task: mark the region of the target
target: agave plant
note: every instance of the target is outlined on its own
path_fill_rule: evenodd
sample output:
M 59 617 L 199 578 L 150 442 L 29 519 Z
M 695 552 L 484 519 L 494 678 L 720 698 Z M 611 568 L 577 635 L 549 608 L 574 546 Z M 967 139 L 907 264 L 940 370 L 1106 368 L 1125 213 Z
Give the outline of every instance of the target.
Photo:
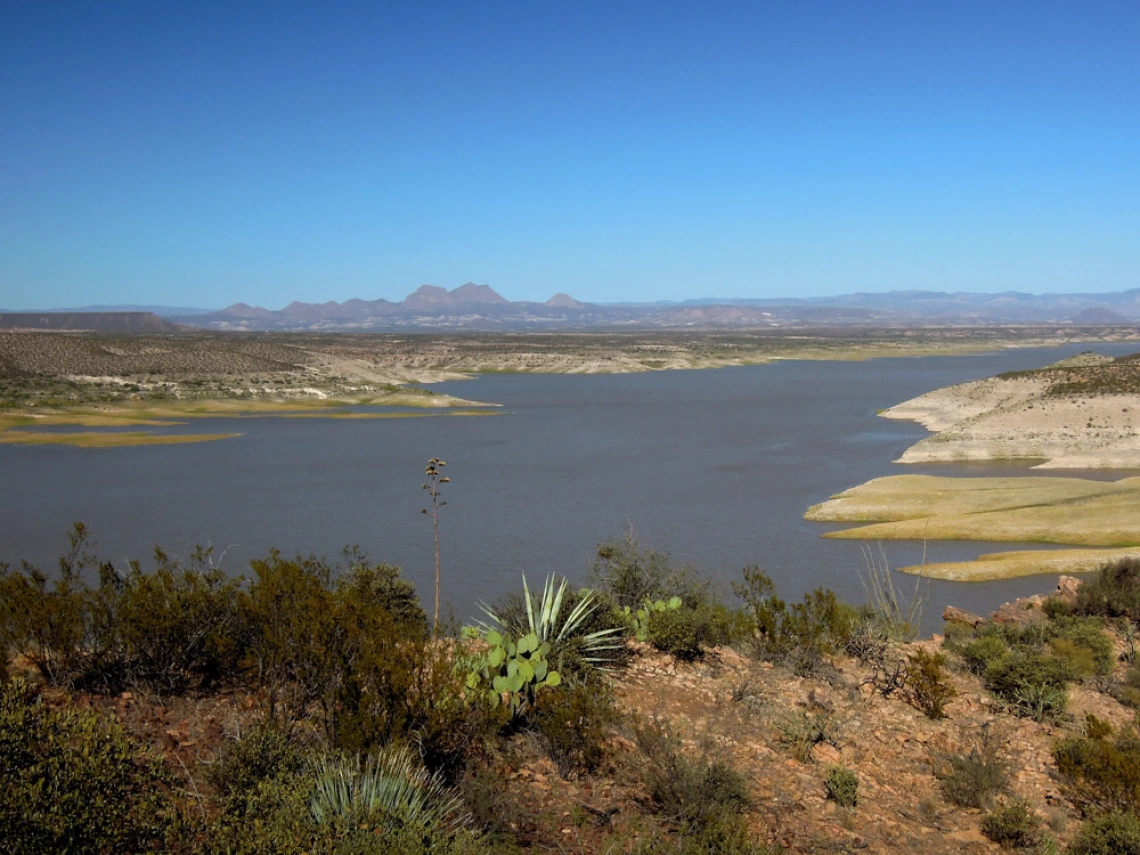
M 540 599 L 532 596 L 524 573 L 522 579 L 527 621 L 527 633 L 536 637 L 539 644 L 547 644 L 555 656 L 569 643 L 576 642 L 583 661 L 602 668 L 613 658 L 607 653 L 624 648 L 624 644 L 620 637 L 622 627 L 614 627 L 582 634 L 586 621 L 599 605 L 596 593 L 586 590 L 568 614 L 562 616 L 562 607 L 569 585 L 564 577 L 556 586 L 554 573 L 548 576 Z M 499 631 L 511 634 L 511 626 L 486 604 L 479 604 L 482 610 L 496 625 L 481 624 L 484 631 Z
M 431 831 L 448 833 L 458 831 L 469 823 L 469 816 L 462 812 L 462 802 L 437 776 L 428 773 L 409 749 L 403 746 L 387 746 L 363 759 L 359 755 L 326 759 L 317 770 L 316 782 L 310 801 L 310 811 L 318 824 L 342 821 L 357 827 L 401 828 L 412 825 Z

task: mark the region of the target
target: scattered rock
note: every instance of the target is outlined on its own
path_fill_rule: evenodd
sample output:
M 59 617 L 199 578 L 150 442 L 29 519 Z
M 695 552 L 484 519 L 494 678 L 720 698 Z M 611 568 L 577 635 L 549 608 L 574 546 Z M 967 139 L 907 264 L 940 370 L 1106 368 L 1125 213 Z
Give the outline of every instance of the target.
M 975 627 L 985 622 L 984 618 L 977 615 L 954 606 L 947 606 L 944 610 L 942 616 L 944 621 L 960 623 Z
M 1082 580 L 1072 576 L 1061 576 L 1058 582 L 1057 588 L 1054 596 L 1063 601 L 1072 604 L 1076 602 L 1078 594 L 1078 590 L 1082 584 Z

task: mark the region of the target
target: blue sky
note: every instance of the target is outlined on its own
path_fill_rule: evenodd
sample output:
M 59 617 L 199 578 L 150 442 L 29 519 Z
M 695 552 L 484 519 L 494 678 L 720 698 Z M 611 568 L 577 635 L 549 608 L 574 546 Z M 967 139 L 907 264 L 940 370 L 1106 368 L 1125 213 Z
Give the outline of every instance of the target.
M 558 290 L 592 301 L 816 295 L 911 288 L 976 291 L 1100 291 L 1140 286 L 1140 2 L 702 2 L 453 2 L 285 3 L 45 2 L 0 5 L 0 307 L 17 308 L 138 303 L 216 307 L 241 301 L 277 308 L 295 299 L 401 298 L 420 284 L 488 283 L 509 299 L 545 299 Z

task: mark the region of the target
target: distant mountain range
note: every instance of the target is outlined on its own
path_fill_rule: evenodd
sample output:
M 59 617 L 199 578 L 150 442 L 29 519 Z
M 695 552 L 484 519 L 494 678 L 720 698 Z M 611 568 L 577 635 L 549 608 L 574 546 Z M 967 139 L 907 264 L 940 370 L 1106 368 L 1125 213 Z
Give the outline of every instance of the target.
M 897 326 L 914 325 L 1063 324 L 1092 325 L 1132 324 L 1140 321 L 1140 289 L 1094 294 L 1058 294 L 938 292 L 917 290 L 850 294 L 827 297 L 758 299 L 705 298 L 676 302 L 587 304 L 561 292 L 544 302 L 508 301 L 489 286 L 469 283 L 451 290 L 429 284 L 420 287 L 401 301 L 351 299 L 345 302 L 305 303 L 296 301 L 277 311 L 239 302 L 219 311 L 160 307 L 84 307 L 82 321 L 90 323 L 89 315 L 103 309 L 123 314 L 127 310 L 149 312 L 182 325 L 223 330 L 350 331 L 447 330 L 492 331 L 626 329 L 702 329 L 861 325 Z M 20 323 L 5 312 L 5 326 Z M 42 319 L 37 325 L 44 329 L 50 322 Z
M 741 328 L 862 324 L 866 325 L 1040 323 L 1115 324 L 1140 320 L 1140 288 L 1118 293 L 1037 295 L 1015 292 L 992 294 L 905 291 L 849 294 L 832 297 L 769 299 L 697 299 L 680 302 L 588 304 L 560 292 L 544 303 L 506 300 L 489 286 L 468 283 L 452 290 L 425 284 L 400 302 L 355 300 L 315 304 L 296 302 L 276 311 L 238 303 L 216 313 L 181 319 L 185 323 L 219 329 L 335 330 L 456 329 L 483 330 L 661 328 Z

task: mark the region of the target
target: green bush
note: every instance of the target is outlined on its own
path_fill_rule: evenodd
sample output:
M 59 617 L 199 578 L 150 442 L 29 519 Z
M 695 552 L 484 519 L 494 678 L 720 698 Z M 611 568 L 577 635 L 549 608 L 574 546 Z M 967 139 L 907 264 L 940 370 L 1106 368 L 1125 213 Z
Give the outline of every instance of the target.
M 844 649 L 847 642 L 867 617 L 858 610 L 838 601 L 834 591 L 818 588 L 804 595 L 802 602 L 789 605 L 776 595 L 774 583 L 762 570 L 753 565 L 743 569 L 743 582 L 734 585 L 734 591 L 743 600 L 755 651 L 758 656 L 771 661 L 818 662 L 822 655 Z
M 984 727 L 977 743 L 971 747 L 968 753 L 951 755 L 944 758 L 945 768 L 940 772 L 939 777 L 944 794 L 948 801 L 956 806 L 983 809 L 988 808 L 995 796 L 1009 789 L 1009 764 L 1000 756 L 998 739 L 988 727 Z
M 1030 808 L 1027 802 L 1020 800 L 1014 800 L 1008 804 L 997 808 L 983 818 L 980 829 L 984 835 L 1004 848 L 1028 848 L 1036 846 L 1041 840 L 1041 820 Z
M 1133 621 L 1140 621 L 1140 558 L 1126 557 L 1106 564 L 1096 578 L 1085 581 L 1077 590 L 1077 599 L 1072 611 L 1078 614 L 1112 617 L 1126 617 Z
M 1112 691 L 1113 696 L 1122 704 L 1136 710 L 1140 710 L 1140 666 L 1132 664 L 1125 671 L 1121 683 L 1114 687 Z
M 22 680 L 14 679 L 0 686 L 0 826 L 3 830 L 4 852 L 32 855 L 49 852 L 92 853 L 149 851 L 159 849 L 177 824 L 177 817 L 166 796 L 170 782 L 161 761 L 146 754 L 115 724 L 91 712 L 49 710 Z
M 78 675 L 81 667 L 91 656 L 84 646 L 88 639 L 89 622 L 85 619 L 89 590 L 81 575 L 84 569 L 95 565 L 95 558 L 88 552 L 89 536 L 86 527 L 78 522 L 69 534 L 70 550 L 60 559 L 58 572 L 50 586 L 46 573 L 26 563 L 14 570 L 7 565 L 0 565 L 0 637 L 6 641 L 5 660 L 10 649 L 25 654 L 50 685 L 68 685 Z
M 1104 630 L 1104 622 L 1102 618 L 1058 617 L 1050 625 L 1053 635 L 1049 643 L 1055 655 L 1065 661 L 1071 673 L 1078 677 L 1107 675 L 1113 670 L 1116 660 L 1115 650 L 1112 640 Z
M 203 549 L 193 554 L 189 569 L 156 548 L 156 569 L 144 574 L 136 562 L 125 576 L 103 571 L 98 590 L 92 593 L 93 617 L 103 636 L 99 646 L 104 660 L 102 674 L 87 673 L 85 683 L 114 691 L 125 685 L 146 687 L 163 694 L 178 694 L 193 686 L 201 687 L 235 677 L 244 633 L 237 605 L 240 580 L 227 578 L 220 569 L 209 566 L 210 553 Z
M 948 640 L 947 646 L 958 653 L 969 672 L 980 676 L 984 674 L 990 663 L 999 660 L 1010 651 L 1010 646 L 999 634 L 991 633 L 967 640 L 956 644 Z
M 1115 812 L 1089 820 L 1083 824 L 1066 850 L 1066 855 L 1140 855 L 1140 821 L 1134 813 L 1126 812 Z
M 856 807 L 858 795 L 858 776 L 851 770 L 839 765 L 830 768 L 825 779 L 825 785 L 827 797 L 835 801 L 840 807 L 851 808 Z
M 222 799 L 240 811 L 242 800 L 262 782 L 276 777 L 298 774 L 304 767 L 305 761 L 303 753 L 284 730 L 270 724 L 260 726 L 240 738 L 224 744 L 216 760 L 207 770 L 207 779 Z
M 709 586 L 689 568 L 675 565 L 667 553 L 644 547 L 638 542 L 631 528 L 624 537 L 607 540 L 597 546 L 592 572 L 595 587 L 610 598 L 617 608 L 638 609 L 645 601 L 668 600 L 675 596 L 680 596 L 685 603 L 695 606 L 709 602 Z
M 937 720 L 945 717 L 945 707 L 958 693 L 950 682 L 945 669 L 946 659 L 942 653 L 931 653 L 925 650 L 919 649 L 907 658 L 907 681 L 905 690 L 911 703 L 931 719 Z
M 596 771 L 606 757 L 606 741 L 619 716 L 610 687 L 601 681 L 595 681 L 588 684 L 565 685 L 542 693 L 537 698 L 532 717 L 533 724 L 540 736 L 547 753 L 562 776 L 568 779 Z
M 1040 721 L 1063 714 L 1067 703 L 1067 687 L 1072 675 L 1067 664 L 1054 655 L 1029 647 L 1013 649 L 989 663 L 982 675 L 986 686 L 996 696 L 1007 703 L 1015 713 Z
M 1093 717 L 1089 719 L 1086 735 L 1064 738 L 1054 746 L 1052 752 L 1059 776 L 1070 799 L 1086 813 L 1120 810 L 1133 811 L 1140 807 L 1140 736 L 1131 728 L 1114 735 L 1111 727 Z
M 708 647 L 715 645 L 722 635 L 718 627 L 716 615 L 710 606 L 691 607 L 683 604 L 680 608 L 650 612 L 648 622 L 648 640 L 657 649 L 684 661 L 691 661 L 702 657 Z

